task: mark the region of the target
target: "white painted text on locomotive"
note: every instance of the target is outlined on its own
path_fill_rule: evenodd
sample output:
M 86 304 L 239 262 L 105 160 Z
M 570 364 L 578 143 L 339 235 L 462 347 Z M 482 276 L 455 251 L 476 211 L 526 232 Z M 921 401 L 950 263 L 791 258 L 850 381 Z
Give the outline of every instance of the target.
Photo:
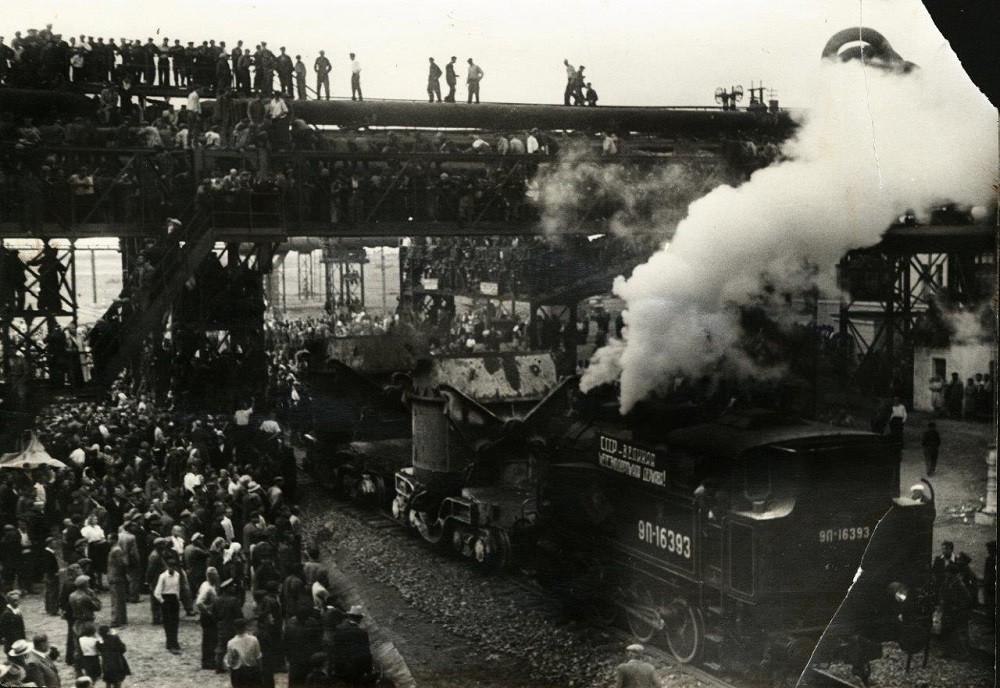
M 674 530 L 665 528 L 649 521 L 641 520 L 638 523 L 638 534 L 641 541 L 682 557 L 691 559 L 691 541 L 690 537 Z
M 825 529 L 819 531 L 819 543 L 827 543 L 842 542 L 860 540 L 865 540 L 870 538 L 871 531 L 869 527 L 852 527 L 833 529 Z

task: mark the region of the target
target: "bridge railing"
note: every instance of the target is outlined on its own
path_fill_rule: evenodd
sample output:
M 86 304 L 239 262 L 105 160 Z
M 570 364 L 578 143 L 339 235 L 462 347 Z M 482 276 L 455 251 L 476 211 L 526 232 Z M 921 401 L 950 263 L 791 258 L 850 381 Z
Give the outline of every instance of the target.
M 56 147 L 22 148 L 0 145 L 0 222 L 17 226 L 27 235 L 39 235 L 57 228 L 72 236 L 75 230 L 85 233 L 103 224 L 107 234 L 129 229 L 140 234 L 158 233 L 167 217 L 175 217 L 190 203 L 197 190 L 213 199 L 216 226 L 236 229 L 241 227 L 272 228 L 276 234 L 351 231 L 382 223 L 393 224 L 396 234 L 406 234 L 406 223 L 442 223 L 464 234 L 495 230 L 497 226 L 536 224 L 540 218 L 541 190 L 535 180 L 540 171 L 559 163 L 553 156 L 418 152 L 322 151 L 284 151 L 207 149 L 185 150 Z M 681 161 L 697 164 L 718 159 L 711 156 L 670 153 L 659 155 L 595 156 L 587 164 L 613 164 L 640 170 Z M 616 210 L 613 203 L 587 210 L 587 220 L 600 223 Z M 219 181 L 234 168 L 243 178 L 229 187 Z

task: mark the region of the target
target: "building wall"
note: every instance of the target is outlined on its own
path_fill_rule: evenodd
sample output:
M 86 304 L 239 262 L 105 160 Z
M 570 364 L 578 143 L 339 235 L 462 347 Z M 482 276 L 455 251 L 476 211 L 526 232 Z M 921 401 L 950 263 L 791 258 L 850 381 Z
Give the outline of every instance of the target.
M 914 353 L 914 376 L 913 381 L 914 393 L 913 410 L 931 411 L 932 407 L 929 383 L 933 373 L 933 359 L 945 359 L 945 384 L 949 381 L 953 372 L 958 373 L 963 385 L 969 377 L 974 377 L 976 373 L 992 374 L 991 363 L 995 364 L 996 347 L 992 344 L 972 343 L 974 344 L 959 344 L 944 348 L 935 348 L 917 347 Z

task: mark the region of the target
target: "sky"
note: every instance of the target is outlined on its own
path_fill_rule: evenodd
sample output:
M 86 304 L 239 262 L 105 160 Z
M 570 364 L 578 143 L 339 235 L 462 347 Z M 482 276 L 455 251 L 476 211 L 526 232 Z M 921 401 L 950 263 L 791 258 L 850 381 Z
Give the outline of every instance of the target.
M 426 94 L 427 57 L 434 56 L 442 65 L 452 54 L 459 58 L 461 76 L 469 56 L 486 71 L 481 88 L 484 101 L 560 103 L 565 83 L 564 57 L 575 65 L 583 64 L 604 105 L 714 105 L 715 88 L 760 81 L 787 107 L 808 108 L 815 93 L 820 51 L 828 38 L 841 29 L 862 24 L 879 29 L 904 58 L 922 65 L 931 60 L 957 60 L 918 0 L 630 0 L 523 0 L 405 1 L 375 0 L 170 0 L 152 3 L 129 0 L 7 0 L 0 16 L 0 33 L 10 41 L 14 31 L 51 24 L 66 38 L 77 35 L 187 41 L 224 40 L 230 48 L 240 39 L 250 46 L 263 39 L 275 51 L 285 45 L 293 56 L 301 53 L 309 68 L 321 48 L 335 65 L 330 79 L 334 97 L 349 95 L 349 52 L 358 53 L 366 98 L 423 98 Z M 965 78 L 957 67 L 956 78 Z

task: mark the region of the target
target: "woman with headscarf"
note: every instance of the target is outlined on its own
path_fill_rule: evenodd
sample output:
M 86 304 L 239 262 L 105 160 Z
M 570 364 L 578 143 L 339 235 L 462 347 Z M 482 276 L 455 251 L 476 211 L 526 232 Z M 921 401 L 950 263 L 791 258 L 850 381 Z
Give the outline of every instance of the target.
M 200 623 L 202 631 L 201 656 L 201 668 L 205 670 L 212 670 L 216 668 L 216 659 L 215 655 L 218 638 L 218 630 L 215 615 L 215 606 L 218 600 L 218 590 L 220 582 L 219 572 L 215 567 L 208 567 L 205 573 L 205 579 L 201 584 L 198 591 L 195 604 L 200 616 Z

